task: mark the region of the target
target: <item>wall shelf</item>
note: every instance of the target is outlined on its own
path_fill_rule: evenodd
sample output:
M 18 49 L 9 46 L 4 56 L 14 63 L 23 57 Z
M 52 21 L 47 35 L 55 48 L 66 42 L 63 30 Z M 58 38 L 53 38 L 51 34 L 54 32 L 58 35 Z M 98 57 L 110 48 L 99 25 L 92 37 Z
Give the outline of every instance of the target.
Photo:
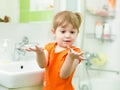
M 97 12 L 86 9 L 86 12 L 91 15 L 94 16 L 108 19 L 114 19 L 115 17 L 115 12 L 110 12 L 102 10 L 100 11 L 95 11 Z M 112 13 L 112 14 L 111 15 L 111 13 Z
M 111 37 L 107 38 L 102 37 L 100 38 L 96 38 L 95 33 L 86 33 L 85 36 L 89 39 L 94 39 L 98 40 L 102 42 L 113 42 L 114 41 L 116 36 L 113 34 L 109 36 Z

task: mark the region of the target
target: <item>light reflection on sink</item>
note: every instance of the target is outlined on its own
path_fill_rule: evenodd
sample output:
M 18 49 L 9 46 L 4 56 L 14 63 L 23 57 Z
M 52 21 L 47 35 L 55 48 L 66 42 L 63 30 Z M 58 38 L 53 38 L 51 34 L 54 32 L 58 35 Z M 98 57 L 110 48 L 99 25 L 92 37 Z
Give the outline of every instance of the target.
M 43 76 L 44 69 L 42 69 L 37 65 L 36 61 L 16 61 L 18 62 L 14 62 L 6 64 L 0 64 L 0 85 L 2 85 L 9 88 L 16 88 L 28 86 L 38 85 L 42 84 Z

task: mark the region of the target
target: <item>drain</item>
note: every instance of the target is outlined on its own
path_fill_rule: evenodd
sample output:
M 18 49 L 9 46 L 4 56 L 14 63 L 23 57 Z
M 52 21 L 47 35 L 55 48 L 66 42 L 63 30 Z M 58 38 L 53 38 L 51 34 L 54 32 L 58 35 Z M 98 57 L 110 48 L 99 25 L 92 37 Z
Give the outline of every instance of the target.
M 21 64 L 20 69 L 23 69 L 23 65 L 22 66 Z
M 89 90 L 88 85 L 84 84 L 83 84 L 81 88 L 81 90 Z

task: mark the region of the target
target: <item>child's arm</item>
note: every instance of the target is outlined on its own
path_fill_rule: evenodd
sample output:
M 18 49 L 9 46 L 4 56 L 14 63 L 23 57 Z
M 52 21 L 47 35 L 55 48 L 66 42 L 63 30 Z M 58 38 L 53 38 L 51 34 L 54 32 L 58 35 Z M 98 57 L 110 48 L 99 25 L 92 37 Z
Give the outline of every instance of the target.
M 70 75 L 79 63 L 80 61 L 84 59 L 82 56 L 83 52 L 78 53 L 74 51 L 71 49 L 70 50 L 67 56 L 66 57 L 65 62 L 64 62 L 60 72 L 60 77 L 64 79 L 70 76 Z
M 36 56 L 38 64 L 41 68 L 43 68 L 47 66 L 48 62 L 48 54 L 47 50 L 44 50 L 43 48 L 36 46 L 34 48 L 30 47 L 25 50 L 32 52 L 30 51 L 36 52 Z
M 40 48 L 36 46 L 36 51 L 37 49 L 36 53 L 38 65 L 42 68 L 46 67 L 48 63 L 48 54 L 47 50 L 45 50 L 42 48 Z

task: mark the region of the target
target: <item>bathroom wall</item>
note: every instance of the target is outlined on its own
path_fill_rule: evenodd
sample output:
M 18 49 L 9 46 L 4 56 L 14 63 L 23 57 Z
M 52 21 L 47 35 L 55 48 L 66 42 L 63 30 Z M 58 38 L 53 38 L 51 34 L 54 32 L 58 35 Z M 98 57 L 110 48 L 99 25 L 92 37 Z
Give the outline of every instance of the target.
M 44 22 L 40 23 L 20 23 L 22 24 L 18 23 L 0 23 L 0 51 L 1 49 L 2 48 L 4 39 L 8 39 L 8 46 L 11 53 L 11 55 L 13 55 L 15 46 L 15 44 L 21 42 L 23 38 L 23 37 L 27 36 L 29 39 L 30 43 L 39 43 L 41 47 L 42 46 L 43 48 L 44 44 L 45 44 L 49 41 L 53 40 L 52 34 L 50 30 L 51 30 L 51 23 L 49 22 Z
M 21 0 L 1 0 L 0 3 L 0 18 L 3 18 L 5 16 L 9 16 L 10 18 L 10 22 L 13 22 L 11 23 L 15 22 L 19 22 L 19 1 Z M 14 3 L 13 4 L 13 2 L 14 2 Z
M 0 25 L 0 39 L 4 39 L 7 38 L 13 41 L 14 42 L 18 42 L 25 36 L 27 36 L 30 40 L 31 42 L 36 41 L 34 42 L 38 42 L 42 45 L 51 38 L 49 38 L 49 37 L 51 26 L 50 22 L 43 22 L 41 23 L 27 23 L 29 24 L 21 23 L 22 24 L 18 23 L 4 23 L 6 24 L 2 23 Z
M 106 55 L 107 59 L 106 66 L 104 66 L 108 69 L 115 70 L 120 70 L 120 67 L 119 62 L 120 64 L 119 57 L 119 50 L 118 50 L 120 47 L 120 30 L 119 32 L 120 28 L 120 24 L 119 26 L 120 20 L 120 1 L 118 0 L 117 0 L 115 14 L 116 12 L 115 17 L 114 19 L 110 21 L 110 25 L 112 33 L 114 36 L 114 37 L 113 41 L 105 41 L 103 42 L 94 38 L 89 38 L 85 36 L 84 37 L 83 50 L 93 52 L 102 52 Z M 88 17 L 85 24 L 85 28 L 88 27 L 92 27 L 86 30 L 88 31 L 86 32 L 93 33 L 95 24 L 94 23 L 94 18 L 90 18 Z M 86 35 L 86 33 L 83 34 Z M 88 46 L 89 44 L 89 48 Z

